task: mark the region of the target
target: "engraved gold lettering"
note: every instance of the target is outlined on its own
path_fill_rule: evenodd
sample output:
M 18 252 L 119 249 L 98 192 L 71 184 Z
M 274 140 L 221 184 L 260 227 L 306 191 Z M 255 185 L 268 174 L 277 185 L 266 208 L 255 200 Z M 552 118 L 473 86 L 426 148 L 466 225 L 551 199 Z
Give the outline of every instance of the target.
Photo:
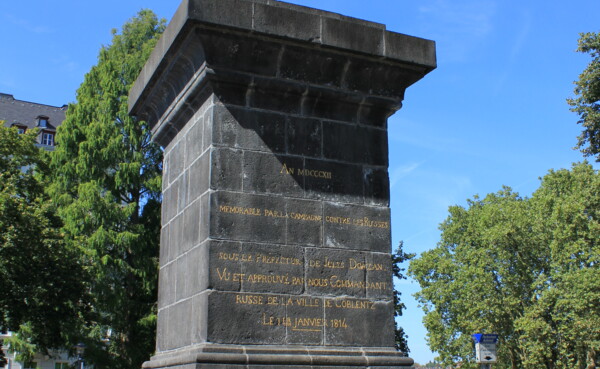
M 288 218 L 288 214 L 277 210 L 264 209 L 264 213 L 263 215 L 267 217 L 280 218 Z
M 385 269 L 384 268 L 383 264 L 377 263 L 368 263 L 360 262 L 350 257 L 349 262 L 349 269 L 352 270 L 357 269 L 361 270 L 374 271 L 382 271 Z
M 333 261 L 328 259 L 330 258 L 326 257 L 325 257 L 323 265 L 324 268 L 335 269 L 341 269 L 345 268 L 345 263 L 342 261 Z
M 310 307 L 319 307 L 320 305 L 320 299 L 302 297 L 298 297 L 297 299 L 296 297 L 296 304 L 297 306 Z
M 366 300 L 357 300 L 346 299 L 342 300 L 335 300 L 335 307 L 340 308 L 348 309 L 371 310 L 375 310 L 375 305 L 373 302 Z
M 219 211 L 221 212 L 235 214 L 258 216 L 262 215 L 261 214 L 261 209 L 257 208 L 249 208 L 237 206 L 221 205 L 219 207 Z
M 344 224 L 351 224 L 351 218 L 347 217 L 331 216 L 326 216 L 325 219 L 325 221 L 329 223 Z
M 340 279 L 338 276 L 334 275 L 329 278 L 329 285 L 334 288 L 355 288 L 371 290 L 383 290 L 387 289 L 388 283 L 386 282 L 372 282 L 358 281 L 347 279 Z
M 284 163 L 280 171 L 280 174 L 289 174 L 293 175 L 295 169 L 293 168 L 288 168 L 286 164 Z
M 289 275 L 275 275 L 253 274 L 249 274 L 245 282 L 252 283 L 276 284 L 281 284 L 290 285 L 291 283 Z
M 222 270 L 219 268 L 217 268 L 217 272 L 219 279 L 220 280 L 224 280 L 229 281 L 231 278 L 231 273 L 229 273 L 227 272 L 227 268 L 223 268 Z
M 308 286 L 313 287 L 326 287 L 330 284 L 329 283 L 328 279 L 324 278 L 312 278 L 307 280 Z
M 262 254 L 255 254 L 254 259 L 256 263 L 263 264 L 272 264 L 295 265 L 302 265 L 302 261 L 298 258 L 279 256 L 273 256 Z
M 290 218 L 295 220 L 310 221 L 321 222 L 322 220 L 322 216 L 320 215 L 309 214 L 297 213 L 293 212 L 291 213 L 290 214 Z
M 237 304 L 254 305 L 262 305 L 263 303 L 263 296 L 259 295 L 245 295 L 237 294 L 235 297 L 235 303 Z
M 281 174 L 295 175 L 309 177 L 319 178 L 331 180 L 332 178 L 332 172 L 320 170 L 311 169 L 307 168 L 297 168 L 289 167 L 284 163 L 281 168 L 280 173 Z
M 353 224 L 356 226 L 364 227 L 377 228 L 381 228 L 388 229 L 389 227 L 389 222 L 381 221 L 376 221 L 372 220 L 367 217 L 362 217 L 364 218 L 353 219 Z

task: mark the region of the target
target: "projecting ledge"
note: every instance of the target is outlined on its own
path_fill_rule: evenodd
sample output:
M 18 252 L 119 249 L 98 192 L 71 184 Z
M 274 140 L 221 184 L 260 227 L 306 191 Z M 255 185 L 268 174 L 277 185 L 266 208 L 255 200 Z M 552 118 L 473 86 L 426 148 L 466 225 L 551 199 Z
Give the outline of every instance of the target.
M 253 366 L 276 365 L 311 367 L 341 366 L 358 368 L 375 367 L 403 367 L 410 366 L 414 363 L 413 359 L 404 356 L 400 353 L 388 348 L 337 348 L 301 347 L 255 346 L 247 345 L 243 346 L 233 345 L 209 345 L 200 348 L 190 349 L 183 352 L 165 353 L 154 357 L 143 365 L 143 368 L 150 369 L 178 366 L 185 366 L 194 365 L 199 368 L 203 368 L 203 364 L 224 364 L 252 368 Z

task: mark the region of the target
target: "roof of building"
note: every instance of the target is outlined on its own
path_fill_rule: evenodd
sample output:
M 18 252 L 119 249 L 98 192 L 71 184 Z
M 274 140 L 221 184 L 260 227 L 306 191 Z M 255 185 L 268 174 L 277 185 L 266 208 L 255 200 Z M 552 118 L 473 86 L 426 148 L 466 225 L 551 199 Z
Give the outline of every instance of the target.
M 59 107 L 31 102 L 15 99 L 13 95 L 4 93 L 0 93 L 0 121 L 4 121 L 4 126 L 7 127 L 17 124 L 27 127 L 27 129 L 38 127 L 38 122 L 40 117 L 45 117 L 48 121 L 47 127 L 44 127 L 44 130 L 55 130 L 64 121 L 67 105 Z

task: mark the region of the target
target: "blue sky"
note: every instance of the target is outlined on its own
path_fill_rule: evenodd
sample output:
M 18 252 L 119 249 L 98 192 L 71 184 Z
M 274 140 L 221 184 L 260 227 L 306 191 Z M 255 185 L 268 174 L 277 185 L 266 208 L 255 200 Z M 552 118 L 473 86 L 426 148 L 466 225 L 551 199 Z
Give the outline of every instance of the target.
M 572 148 L 580 131 L 576 115 L 570 112 L 565 100 L 573 95 L 573 82 L 589 61 L 589 57 L 575 52 L 579 32 L 599 31 L 600 2 L 596 0 L 559 1 L 473 0 L 369 0 L 295 0 L 291 2 L 386 24 L 389 30 L 437 41 L 438 68 L 407 91 L 403 108 L 389 120 L 390 172 L 392 196 L 393 245 L 404 239 L 406 251 L 420 253 L 435 246 L 439 238 L 438 224 L 446 218 L 448 206 L 465 202 L 474 195 L 498 191 L 502 185 L 508 185 L 523 195 L 530 195 L 548 169 L 569 167 L 571 163 L 584 159 Z M 95 62 L 100 46 L 110 42 L 112 28 L 117 28 L 144 7 L 169 20 L 180 0 L 106 0 L 100 1 L 50 0 L 0 1 L 0 92 L 13 94 L 15 98 L 58 106 L 75 100 L 75 93 L 85 74 Z M 423 364 L 434 357 L 426 345 L 421 311 L 410 295 L 419 289 L 415 283 L 404 281 L 399 284 L 408 308 L 401 322 L 408 334 L 412 358 Z

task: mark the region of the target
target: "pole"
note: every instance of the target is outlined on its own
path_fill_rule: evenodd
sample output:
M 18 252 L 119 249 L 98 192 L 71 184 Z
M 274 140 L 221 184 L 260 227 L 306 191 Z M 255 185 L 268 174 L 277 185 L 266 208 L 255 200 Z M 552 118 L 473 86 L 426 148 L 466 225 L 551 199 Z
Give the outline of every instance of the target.
M 487 364 L 484 363 L 480 364 L 480 369 L 491 369 L 491 364 Z

